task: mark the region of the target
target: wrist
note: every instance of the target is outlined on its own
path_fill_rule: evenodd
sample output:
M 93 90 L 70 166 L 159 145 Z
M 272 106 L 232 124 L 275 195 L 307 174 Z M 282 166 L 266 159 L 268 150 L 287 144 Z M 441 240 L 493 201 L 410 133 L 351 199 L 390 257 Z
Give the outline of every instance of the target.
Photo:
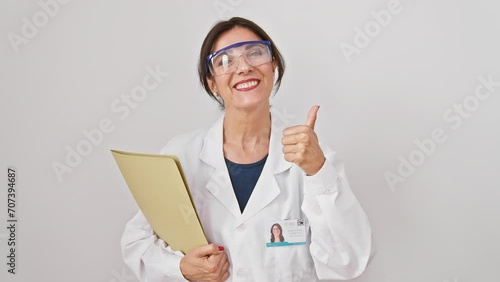
M 182 257 L 179 263 L 179 269 L 182 276 L 187 280 L 190 280 L 186 277 L 185 273 L 184 268 L 185 270 L 185 258 L 187 257 Z
M 318 162 L 314 169 L 308 172 L 306 172 L 306 176 L 312 176 L 319 172 L 320 170 L 323 166 L 326 160 L 325 156 L 323 156 L 321 160 L 321 161 Z

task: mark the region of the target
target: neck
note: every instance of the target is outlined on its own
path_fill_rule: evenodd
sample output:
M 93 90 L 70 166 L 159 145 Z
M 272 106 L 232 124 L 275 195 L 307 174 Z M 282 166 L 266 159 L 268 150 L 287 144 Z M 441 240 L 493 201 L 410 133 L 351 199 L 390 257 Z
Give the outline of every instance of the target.
M 233 146 L 238 147 L 244 150 L 254 148 L 263 144 L 267 146 L 269 143 L 271 128 L 271 122 L 269 110 L 269 105 L 261 107 L 257 110 L 249 111 L 244 111 L 233 109 L 226 109 L 224 124 L 224 143 Z

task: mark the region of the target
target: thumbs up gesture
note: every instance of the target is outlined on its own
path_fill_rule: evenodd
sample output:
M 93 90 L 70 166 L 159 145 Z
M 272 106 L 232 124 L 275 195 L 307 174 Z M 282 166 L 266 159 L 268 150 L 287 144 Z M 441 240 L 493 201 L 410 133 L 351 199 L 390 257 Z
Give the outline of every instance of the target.
M 321 148 L 320 148 L 317 136 L 314 130 L 318 109 L 319 111 L 319 106 L 315 105 L 309 111 L 305 125 L 298 125 L 286 128 L 283 132 L 283 136 L 282 140 L 284 157 L 287 161 L 292 162 L 299 166 L 307 175 L 313 175 L 317 173 L 323 165 L 326 159 Z

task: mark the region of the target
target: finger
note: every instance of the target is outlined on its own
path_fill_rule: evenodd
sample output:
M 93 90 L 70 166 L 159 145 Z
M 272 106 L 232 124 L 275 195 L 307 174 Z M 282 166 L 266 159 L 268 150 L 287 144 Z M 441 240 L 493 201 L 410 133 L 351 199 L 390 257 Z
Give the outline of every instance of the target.
M 285 135 L 282 139 L 282 145 L 293 145 L 299 143 L 308 143 L 310 138 L 308 133 L 302 132 L 303 133 L 299 133 L 290 135 Z
M 295 145 L 285 145 L 282 150 L 283 154 L 294 153 L 295 151 Z
M 227 262 L 227 254 L 224 252 L 219 253 L 221 254 L 215 255 L 214 256 L 216 259 L 215 263 L 220 267 L 217 268 L 221 269 L 220 268 L 223 264 L 226 260 Z
M 227 269 L 227 268 L 224 267 L 229 267 L 229 262 L 228 262 L 226 253 L 221 253 L 221 254 L 213 256 L 214 257 L 219 257 L 217 261 L 215 262 L 214 263 L 216 267 L 215 268 L 213 271 L 213 278 L 218 281 L 220 281 L 219 280 Z
M 296 157 L 295 153 L 288 153 L 284 154 L 284 159 L 289 162 L 292 162 L 293 163 Z
M 201 246 L 194 250 L 197 257 L 202 257 L 209 256 L 220 253 L 221 252 L 216 244 L 209 244 L 207 245 Z
M 307 150 L 307 146 L 303 143 L 297 143 L 299 144 L 289 145 L 283 146 L 282 150 L 283 154 L 304 154 Z
M 229 260 L 225 260 L 227 261 L 225 262 L 223 268 L 221 269 L 225 272 L 227 272 L 229 268 L 230 265 Z
M 229 277 L 230 276 L 229 272 L 225 271 L 227 272 L 223 275 L 222 280 L 222 281 L 226 281 Z
M 223 281 L 227 280 L 228 276 L 228 271 L 230 264 L 228 260 L 226 260 L 222 265 L 221 263 L 222 267 L 218 275 L 218 278 L 222 280 L 219 281 Z
M 295 163 L 297 165 L 301 163 L 305 160 L 305 151 L 303 147 L 296 147 L 290 152 L 284 153 L 284 157 L 286 161 Z
M 290 135 L 302 133 L 306 133 L 310 131 L 311 129 L 309 126 L 305 125 L 296 125 L 284 129 L 283 131 L 283 135 Z
M 319 105 L 312 106 L 308 114 L 307 118 L 306 125 L 313 129 L 314 129 L 316 120 L 317 118 L 317 113 L 320 107 Z
M 225 260 L 224 262 L 220 264 L 221 268 L 220 266 L 218 273 L 218 277 L 220 277 L 224 275 L 228 270 L 229 266 L 230 265 L 228 260 Z

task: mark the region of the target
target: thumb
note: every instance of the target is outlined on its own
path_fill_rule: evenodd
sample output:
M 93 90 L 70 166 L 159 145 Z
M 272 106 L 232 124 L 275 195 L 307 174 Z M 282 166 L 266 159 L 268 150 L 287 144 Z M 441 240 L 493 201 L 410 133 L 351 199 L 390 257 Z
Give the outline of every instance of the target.
M 319 105 L 314 105 L 310 110 L 307 117 L 306 125 L 313 129 L 314 129 L 316 120 L 317 118 L 317 113 L 320 107 Z
M 219 253 L 220 252 L 220 248 L 217 245 L 213 244 L 209 244 L 207 245 L 201 246 L 197 248 L 196 252 L 196 256 L 199 257 L 204 257 L 214 255 Z

